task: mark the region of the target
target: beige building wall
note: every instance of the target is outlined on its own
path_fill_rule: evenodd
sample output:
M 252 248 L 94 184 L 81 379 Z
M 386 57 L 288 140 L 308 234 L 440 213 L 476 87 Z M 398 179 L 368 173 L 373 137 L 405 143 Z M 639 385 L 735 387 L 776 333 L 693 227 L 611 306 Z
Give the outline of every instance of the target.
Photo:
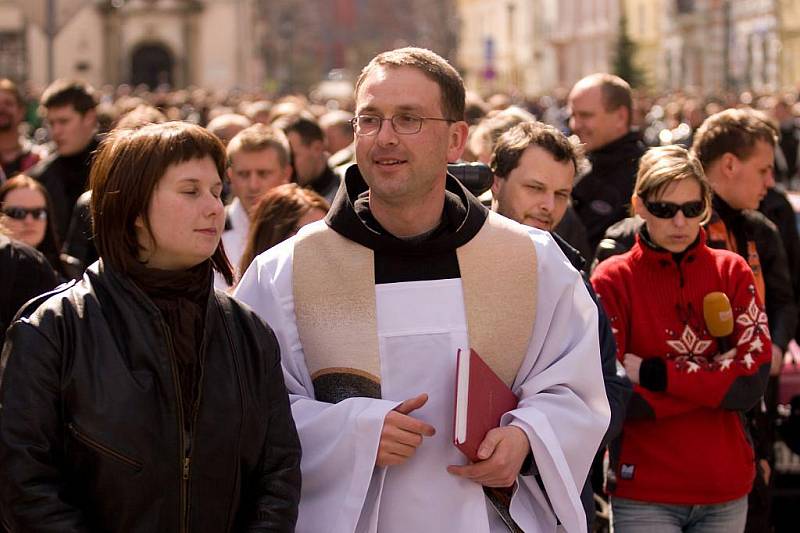
M 117 10 L 97 2 L 85 0 L 58 0 L 58 31 L 54 43 L 54 77 L 80 77 L 95 85 L 130 82 L 133 54 L 142 45 L 157 45 L 165 48 L 173 60 L 172 78 L 174 86 L 199 85 L 212 89 L 257 88 L 263 83 L 263 69 L 254 29 L 257 22 L 256 0 L 200 0 L 193 2 L 178 0 L 160 0 L 156 3 L 140 0 L 130 0 Z M 46 19 L 42 0 L 32 0 L 21 3 L 15 0 L 0 0 L 0 26 L 12 24 L 23 28 L 27 61 L 26 73 L 29 80 L 38 85 L 47 85 L 48 41 L 44 28 Z
M 749 0 L 745 2 L 731 2 L 730 14 L 732 39 L 729 51 L 729 73 L 735 89 L 748 89 L 762 92 L 775 91 L 779 85 L 780 45 L 776 12 L 776 4 L 774 0 Z
M 568 89 L 582 77 L 597 72 L 608 72 L 611 67 L 614 46 L 617 35 L 620 13 L 619 0 L 561 0 L 557 5 L 555 23 L 549 37 L 550 46 L 554 47 L 557 67 L 557 84 L 561 87 Z
M 778 0 L 778 21 L 779 25 L 778 32 L 781 45 L 779 55 L 779 84 L 785 90 L 800 90 L 800 3 L 796 0 Z
M 636 44 L 637 52 L 635 63 L 644 72 L 648 85 L 654 88 L 661 88 L 664 84 L 666 73 L 662 60 L 663 32 L 663 20 L 665 13 L 664 0 L 623 0 L 627 22 L 629 38 Z
M 457 7 L 461 24 L 458 56 L 458 63 L 469 88 L 485 94 L 500 91 L 527 94 L 537 94 L 550 90 L 555 84 L 555 56 L 547 47 L 546 32 L 552 22 L 554 1 L 550 0 L 459 0 Z M 490 66 L 496 76 L 492 79 L 487 79 L 485 72 Z M 487 46 L 493 51 L 490 65 L 487 56 Z

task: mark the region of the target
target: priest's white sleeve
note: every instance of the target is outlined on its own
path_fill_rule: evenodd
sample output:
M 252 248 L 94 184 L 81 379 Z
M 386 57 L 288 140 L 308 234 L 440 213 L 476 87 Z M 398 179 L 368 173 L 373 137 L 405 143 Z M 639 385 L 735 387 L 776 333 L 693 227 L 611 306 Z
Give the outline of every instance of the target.
M 537 308 L 534 329 L 528 352 L 513 387 L 520 398 L 519 408 L 503 416 L 501 425 L 513 424 L 524 430 L 528 436 L 534 460 L 545 494 L 535 476 L 520 476 L 518 491 L 512 501 L 511 514 L 524 531 L 538 531 L 543 518 L 548 515 L 554 523 L 556 517 L 568 532 L 586 531 L 585 515 L 580 499 L 581 489 L 610 419 L 610 411 L 604 387 L 600 360 L 596 306 L 588 293 L 580 276 L 571 266 L 549 234 L 541 232 L 531 232 L 537 251 L 538 285 Z
M 292 290 L 292 258 L 293 240 L 288 240 L 257 257 L 243 276 L 233 296 L 248 305 L 273 328 L 280 345 L 285 380 L 302 449 L 301 469 L 303 474 L 299 515 L 296 531 L 301 532 L 340 531 L 355 532 L 366 501 L 378 495 L 367 493 L 379 491 L 385 470 L 374 466 L 384 418 L 399 402 L 367 398 L 352 398 L 333 404 L 315 400 L 314 391 L 295 323 Z

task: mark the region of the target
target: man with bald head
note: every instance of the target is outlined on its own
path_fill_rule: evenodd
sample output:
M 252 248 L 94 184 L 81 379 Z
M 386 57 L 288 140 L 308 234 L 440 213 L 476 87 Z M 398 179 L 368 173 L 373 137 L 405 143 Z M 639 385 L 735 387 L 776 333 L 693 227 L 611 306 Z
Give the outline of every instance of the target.
M 587 76 L 576 83 L 569 95 L 570 127 L 584 145 L 591 168 L 577 183 L 572 194 L 574 208 L 587 230 L 590 248 L 594 250 L 608 227 L 627 216 L 627 209 L 632 193 L 639 160 L 646 148 L 638 133 L 630 129 L 633 107 L 630 85 L 622 79 L 610 74 L 601 73 Z

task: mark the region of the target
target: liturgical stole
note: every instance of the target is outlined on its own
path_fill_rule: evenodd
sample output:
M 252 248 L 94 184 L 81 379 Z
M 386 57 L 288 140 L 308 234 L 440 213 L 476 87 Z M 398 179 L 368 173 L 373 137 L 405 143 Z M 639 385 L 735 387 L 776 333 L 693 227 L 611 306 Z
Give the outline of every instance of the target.
M 293 263 L 293 293 L 297 328 L 317 400 L 334 403 L 353 396 L 380 397 L 380 362 L 376 310 L 376 295 L 373 250 L 348 239 L 323 224 L 305 230 L 295 241 Z M 462 284 L 469 344 L 510 388 L 516 376 L 527 351 L 535 319 L 537 291 L 537 263 L 535 246 L 526 228 L 490 211 L 487 219 L 475 237 L 456 251 Z

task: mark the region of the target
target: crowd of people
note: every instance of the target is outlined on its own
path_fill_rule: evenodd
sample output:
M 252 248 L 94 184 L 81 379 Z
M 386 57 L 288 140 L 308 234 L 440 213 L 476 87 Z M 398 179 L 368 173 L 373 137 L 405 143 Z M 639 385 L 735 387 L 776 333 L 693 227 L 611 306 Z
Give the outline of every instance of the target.
M 316 103 L 298 95 L 269 100 L 255 94 L 122 87 L 95 89 L 81 80 L 56 80 L 34 100 L 9 79 L 0 82 L 0 522 L 7 531 L 184 531 L 425 532 L 571 531 L 770 532 L 776 526 L 771 508 L 780 379 L 785 355 L 800 334 L 800 239 L 794 212 L 785 192 L 800 180 L 800 106 L 791 95 L 750 95 L 704 99 L 682 94 L 655 97 L 634 93 L 622 78 L 601 72 L 582 79 L 567 93 L 526 100 L 497 95 L 484 99 L 466 91 L 458 72 L 427 49 L 405 48 L 379 54 L 361 71 L 351 99 Z M 481 439 L 477 459 L 469 460 L 452 444 L 457 353 L 472 348 L 520 401 Z M 448 164 L 480 162 L 491 179 L 479 187 L 448 174 Z

